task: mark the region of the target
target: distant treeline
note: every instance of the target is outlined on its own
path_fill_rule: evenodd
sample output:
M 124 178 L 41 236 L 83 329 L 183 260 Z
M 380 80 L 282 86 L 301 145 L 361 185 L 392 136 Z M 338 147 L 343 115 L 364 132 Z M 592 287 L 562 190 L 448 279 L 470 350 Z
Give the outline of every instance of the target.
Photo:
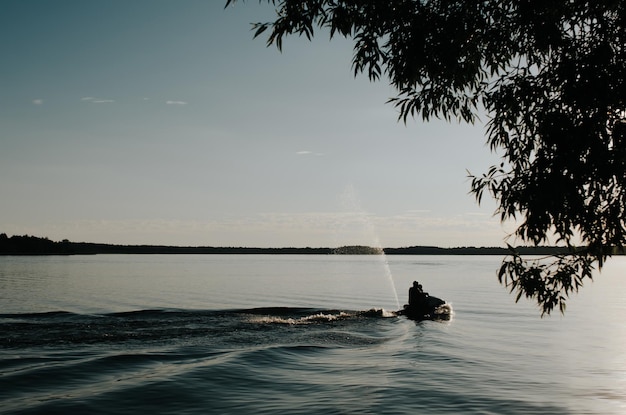
M 384 251 L 386 255 L 506 255 L 512 252 L 507 248 L 501 247 L 464 247 L 444 248 L 429 246 L 412 246 L 414 247 L 394 248 L 385 248 Z M 567 248 L 561 247 L 539 246 L 541 247 L 516 247 L 516 251 L 523 255 L 554 255 L 567 253 Z
M 332 254 L 355 255 L 373 255 L 385 253 L 387 255 L 506 255 L 511 252 L 506 248 L 500 247 L 467 247 L 445 248 L 430 246 L 417 246 L 397 248 L 379 248 L 364 246 L 345 246 L 337 248 L 288 248 L 220 247 L 193 247 L 146 245 L 119 245 L 79 242 L 72 242 L 65 240 L 58 242 L 45 238 L 25 235 L 8 237 L 3 232 L 0 236 L 0 255 L 80 255 L 103 254 L 284 254 L 307 254 L 328 255 Z M 519 247 L 515 249 L 523 255 L 551 255 L 568 253 L 564 247 Z
M 105 254 L 332 254 L 334 250 L 330 248 L 265 248 L 243 247 L 193 247 L 146 245 L 120 245 L 79 242 L 71 242 L 67 240 L 56 242 L 46 238 L 25 235 L 8 237 L 4 232 L 0 237 L 0 255 L 78 255 Z

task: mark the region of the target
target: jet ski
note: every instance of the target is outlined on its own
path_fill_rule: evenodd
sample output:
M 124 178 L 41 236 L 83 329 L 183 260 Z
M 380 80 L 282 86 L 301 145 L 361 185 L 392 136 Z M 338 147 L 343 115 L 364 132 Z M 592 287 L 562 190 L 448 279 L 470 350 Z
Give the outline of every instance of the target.
M 403 315 L 410 319 L 419 321 L 424 320 L 449 320 L 452 313 L 452 306 L 445 301 L 439 298 L 425 294 L 418 304 L 414 305 L 404 305 L 404 308 L 396 312 L 397 315 Z

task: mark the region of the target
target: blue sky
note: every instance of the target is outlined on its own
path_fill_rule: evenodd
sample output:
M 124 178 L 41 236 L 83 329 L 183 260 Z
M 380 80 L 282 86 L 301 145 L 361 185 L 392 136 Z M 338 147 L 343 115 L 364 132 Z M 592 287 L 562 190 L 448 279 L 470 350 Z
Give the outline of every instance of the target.
M 265 46 L 265 39 L 252 39 L 250 22 L 271 20 L 273 7 L 250 2 L 225 9 L 223 0 L 55 0 L 0 1 L 0 222 L 0 232 L 105 243 L 233 246 L 332 246 L 360 244 L 394 247 L 416 245 L 461 246 L 501 246 L 508 232 L 493 215 L 495 204 L 488 199 L 479 207 L 470 194 L 466 169 L 479 175 L 497 160 L 485 145 L 483 126 L 420 120 L 399 124 L 396 109 L 384 102 L 395 94 L 385 81 L 372 83 L 364 76 L 353 77 L 350 65 L 352 42 L 319 33 L 312 43 L 298 37 L 285 41 L 283 52 Z

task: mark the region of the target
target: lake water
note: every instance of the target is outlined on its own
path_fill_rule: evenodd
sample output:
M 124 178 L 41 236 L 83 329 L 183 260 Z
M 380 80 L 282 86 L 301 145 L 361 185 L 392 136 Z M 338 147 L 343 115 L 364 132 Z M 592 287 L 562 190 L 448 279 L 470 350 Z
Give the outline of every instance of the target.
M 565 317 L 558 314 L 541 319 L 537 308 L 524 300 L 517 304 L 495 276 L 501 257 L 406 256 L 174 255 L 98 255 L 94 256 L 0 257 L 0 414 L 142 414 L 626 414 L 626 258 L 613 258 L 596 278 L 570 300 Z M 454 314 L 452 320 L 416 322 L 387 313 L 406 301 L 407 291 L 413 280 L 419 280 L 427 291 L 452 303 Z

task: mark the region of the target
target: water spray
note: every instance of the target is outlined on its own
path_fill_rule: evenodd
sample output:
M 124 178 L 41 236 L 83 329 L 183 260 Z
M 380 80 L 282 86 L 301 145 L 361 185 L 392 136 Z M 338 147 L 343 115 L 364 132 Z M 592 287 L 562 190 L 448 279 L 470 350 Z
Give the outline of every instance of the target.
M 379 255 L 381 259 L 384 272 L 391 286 L 395 298 L 397 309 L 400 309 L 400 303 L 391 270 L 385 253 L 379 237 L 372 220 L 371 216 L 363 210 L 355 188 L 351 185 L 347 185 L 342 195 L 342 204 L 344 208 L 356 214 L 356 218 L 361 222 L 371 243 L 370 242 L 371 247 L 376 248 L 380 253 Z

